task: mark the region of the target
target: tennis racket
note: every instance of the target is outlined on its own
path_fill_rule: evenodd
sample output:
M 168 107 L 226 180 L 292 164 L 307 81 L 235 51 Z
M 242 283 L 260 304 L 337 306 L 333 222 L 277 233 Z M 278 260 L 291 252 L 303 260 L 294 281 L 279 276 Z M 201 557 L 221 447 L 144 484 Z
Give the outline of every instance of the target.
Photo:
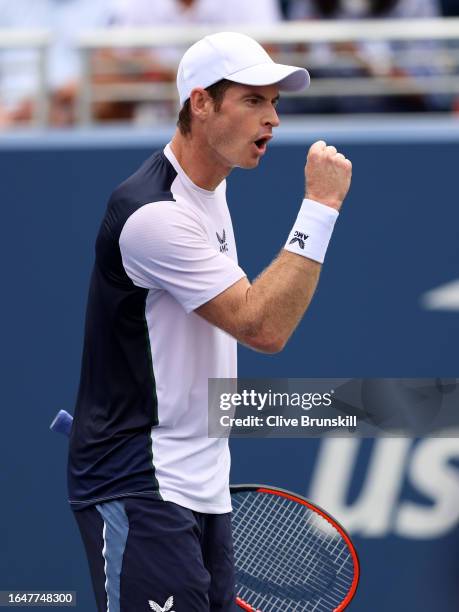
M 261 485 L 231 485 L 232 508 L 232 526 L 235 562 L 237 605 L 247 612 L 342 612 L 355 595 L 359 578 L 359 562 L 354 546 L 342 526 L 326 512 L 303 497 L 282 489 Z M 72 424 L 72 416 L 65 411 L 60 411 L 49 428 L 69 436 Z
M 323 510 L 306 499 L 288 491 L 264 485 L 240 485 L 231 487 L 233 512 L 232 524 L 235 560 L 237 605 L 248 612 L 340 612 L 346 608 L 355 594 L 359 578 L 359 561 L 353 544 L 341 525 Z

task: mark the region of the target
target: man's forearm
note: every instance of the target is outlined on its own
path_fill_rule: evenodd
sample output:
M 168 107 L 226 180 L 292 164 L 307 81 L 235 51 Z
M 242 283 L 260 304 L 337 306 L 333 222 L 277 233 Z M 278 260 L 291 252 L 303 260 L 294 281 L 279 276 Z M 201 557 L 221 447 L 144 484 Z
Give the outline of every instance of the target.
M 302 318 L 311 301 L 318 283 L 321 268 L 321 264 L 310 259 L 283 250 L 272 263 L 254 282 L 247 290 L 246 297 L 246 307 L 250 314 L 246 317 L 251 326 L 244 330 L 248 343 L 253 347 L 253 339 L 258 337 L 261 341 L 259 349 L 271 352 L 276 352 L 282 349 Z

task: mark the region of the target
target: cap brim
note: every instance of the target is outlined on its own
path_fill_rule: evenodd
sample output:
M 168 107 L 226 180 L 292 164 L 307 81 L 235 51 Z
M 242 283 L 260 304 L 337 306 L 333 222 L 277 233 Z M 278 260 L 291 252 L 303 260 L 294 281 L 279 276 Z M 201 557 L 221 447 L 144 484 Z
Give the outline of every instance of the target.
M 267 62 L 250 67 L 234 73 L 225 77 L 227 80 L 246 85 L 262 86 L 278 84 L 280 90 L 287 91 L 300 91 L 310 86 L 310 75 L 306 69 L 282 64 L 270 63 Z

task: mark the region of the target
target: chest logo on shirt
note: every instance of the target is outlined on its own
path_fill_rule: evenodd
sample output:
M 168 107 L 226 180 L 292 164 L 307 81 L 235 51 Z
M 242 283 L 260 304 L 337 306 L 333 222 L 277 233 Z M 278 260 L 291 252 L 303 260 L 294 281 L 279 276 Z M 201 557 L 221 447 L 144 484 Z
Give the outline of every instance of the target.
M 216 234 L 218 241 L 220 245 L 220 251 L 221 253 L 228 252 L 228 245 L 226 239 L 226 232 L 223 228 L 223 232 L 221 237 L 217 231 Z

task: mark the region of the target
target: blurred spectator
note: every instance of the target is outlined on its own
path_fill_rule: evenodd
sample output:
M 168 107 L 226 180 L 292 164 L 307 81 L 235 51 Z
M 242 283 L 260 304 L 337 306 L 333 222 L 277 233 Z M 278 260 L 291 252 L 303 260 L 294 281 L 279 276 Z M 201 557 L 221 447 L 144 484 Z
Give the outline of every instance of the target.
M 0 28 L 13 29 L 32 29 L 37 28 L 49 30 L 53 38 L 47 57 L 47 72 L 51 103 L 50 112 L 50 120 L 53 125 L 68 125 L 74 121 L 75 111 L 75 101 L 80 73 L 79 54 L 76 48 L 76 39 L 81 31 L 88 28 L 108 26 L 111 18 L 113 0 L 0 0 Z M 18 50 L 1 51 L 0 60 L 0 126 L 4 127 L 12 124 L 30 121 L 35 109 L 38 82 L 37 71 L 37 53 L 30 49 Z
M 124 27 L 210 25 L 226 26 L 257 25 L 271 25 L 280 22 L 282 18 L 278 0 L 234 0 L 228 1 L 210 0 L 116 0 L 113 25 Z M 123 53 L 99 54 L 109 72 L 114 72 L 114 66 L 118 66 L 118 81 L 130 82 L 135 81 L 175 81 L 177 64 L 184 51 L 183 47 L 171 46 L 169 47 L 156 47 L 149 50 L 130 51 L 129 54 Z M 134 112 L 138 121 L 158 121 L 176 114 L 175 103 L 160 103 L 134 104 Z
M 441 3 L 443 16 L 459 16 L 459 1 L 457 0 L 442 0 Z
M 119 22 L 124 25 L 137 26 L 171 25 L 210 24 L 240 24 L 263 25 L 277 23 L 281 18 L 281 14 L 278 0 L 253 0 L 249 2 L 245 0 L 233 0 L 225 2 L 218 0 L 116 0 L 116 12 Z
M 338 19 L 371 18 L 383 17 L 388 18 L 411 18 L 434 17 L 440 15 L 440 7 L 437 0 L 290 0 L 289 19 L 325 18 Z
M 366 42 L 313 45 L 311 50 L 313 59 L 318 60 L 319 68 L 310 70 L 313 77 L 360 76 L 379 76 L 390 77 L 430 75 L 438 73 L 438 68 L 419 62 L 418 54 L 430 52 L 433 59 L 438 46 L 430 41 L 408 42 L 364 41 Z M 440 17 L 439 0 L 292 0 L 289 7 L 289 18 L 294 20 L 303 19 L 367 19 L 384 18 L 391 19 L 409 18 L 411 19 Z M 378 96 L 370 98 L 363 96 L 346 96 L 305 101 L 302 111 L 325 112 L 410 111 L 435 110 L 448 104 L 449 97 L 419 94 L 404 96 Z M 354 60 L 354 67 L 339 69 L 333 67 L 339 54 Z M 395 57 L 396 52 L 403 52 L 414 64 L 409 67 L 399 65 Z
M 287 19 L 288 17 L 290 2 L 292 0 L 279 0 L 279 5 L 283 18 Z

